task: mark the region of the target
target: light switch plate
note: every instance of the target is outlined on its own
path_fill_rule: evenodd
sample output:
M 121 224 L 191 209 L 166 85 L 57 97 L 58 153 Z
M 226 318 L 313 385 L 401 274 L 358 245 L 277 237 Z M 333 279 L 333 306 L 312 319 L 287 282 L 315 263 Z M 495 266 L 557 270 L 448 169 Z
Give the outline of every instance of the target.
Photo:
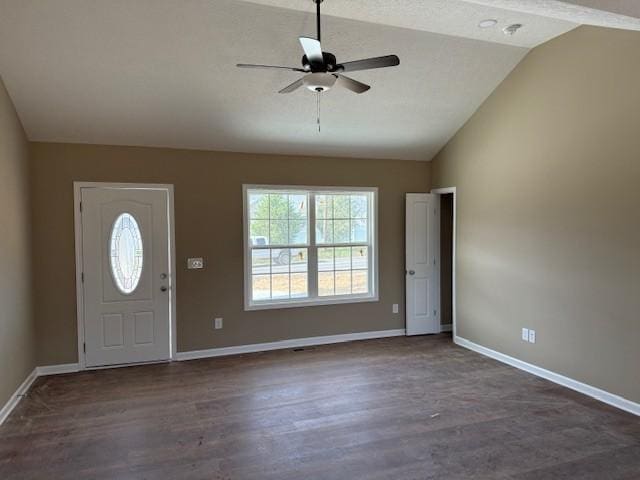
M 392 309 L 392 313 L 396 314 L 399 313 L 399 305 L 397 304 L 393 304 Z
M 222 329 L 223 327 L 223 318 L 215 318 L 214 323 L 214 328 L 217 329 Z
M 531 343 L 536 343 L 536 331 L 531 329 L 529 330 L 528 341 Z
M 187 264 L 187 268 L 190 269 L 203 269 L 204 267 L 204 262 L 203 258 L 188 258 Z
M 529 340 L 529 329 L 525 328 L 522 328 L 522 340 L 528 342 Z

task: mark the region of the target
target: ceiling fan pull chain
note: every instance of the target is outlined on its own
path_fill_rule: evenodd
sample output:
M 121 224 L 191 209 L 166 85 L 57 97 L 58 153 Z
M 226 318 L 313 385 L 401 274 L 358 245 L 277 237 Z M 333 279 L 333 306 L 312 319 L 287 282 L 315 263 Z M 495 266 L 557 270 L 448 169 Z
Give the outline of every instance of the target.
M 317 119 L 318 131 L 320 134 L 321 130 L 321 96 L 322 92 L 318 90 L 317 95 Z

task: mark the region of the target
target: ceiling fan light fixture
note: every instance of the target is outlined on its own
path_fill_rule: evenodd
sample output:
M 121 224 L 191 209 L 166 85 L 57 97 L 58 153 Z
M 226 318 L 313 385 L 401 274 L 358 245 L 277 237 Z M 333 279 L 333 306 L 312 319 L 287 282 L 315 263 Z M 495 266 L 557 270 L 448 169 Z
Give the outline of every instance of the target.
M 333 74 L 325 73 L 311 73 L 313 74 L 306 75 L 303 79 L 303 83 L 305 87 L 311 91 L 316 92 L 325 92 L 329 90 L 333 87 L 336 82 L 337 78 Z

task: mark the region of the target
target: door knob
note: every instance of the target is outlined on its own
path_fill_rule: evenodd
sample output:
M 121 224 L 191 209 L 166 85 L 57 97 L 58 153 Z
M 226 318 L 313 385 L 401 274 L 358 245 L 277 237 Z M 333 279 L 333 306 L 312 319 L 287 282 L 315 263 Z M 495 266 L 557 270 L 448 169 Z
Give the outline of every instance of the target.
M 162 292 L 166 292 L 167 291 L 167 287 L 163 285 L 163 287 L 162 285 L 160 289 Z
M 410 270 L 408 271 L 409 275 L 415 275 L 415 271 L 414 270 Z
M 167 278 L 167 274 L 165 273 L 161 273 L 160 277 L 161 279 L 165 279 Z

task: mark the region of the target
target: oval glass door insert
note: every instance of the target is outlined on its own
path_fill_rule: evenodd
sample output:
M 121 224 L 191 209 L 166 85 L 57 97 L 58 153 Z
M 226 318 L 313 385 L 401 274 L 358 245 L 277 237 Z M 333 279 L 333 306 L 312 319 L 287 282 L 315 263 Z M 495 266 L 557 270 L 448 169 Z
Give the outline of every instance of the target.
M 118 289 L 122 293 L 128 295 L 135 291 L 139 283 L 142 272 L 144 253 L 141 232 L 137 222 L 131 214 L 127 213 L 123 213 L 118 216 L 113 225 L 111 231 L 109 248 L 110 254 L 110 265 L 113 278 Z

